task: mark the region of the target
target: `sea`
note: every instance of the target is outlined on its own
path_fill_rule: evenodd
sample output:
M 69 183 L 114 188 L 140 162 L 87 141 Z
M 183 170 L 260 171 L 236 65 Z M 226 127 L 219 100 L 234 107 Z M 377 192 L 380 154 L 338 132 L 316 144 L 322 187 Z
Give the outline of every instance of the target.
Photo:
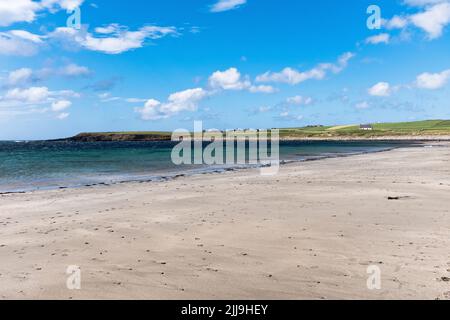
M 153 181 L 170 179 L 182 176 L 198 174 L 217 173 L 245 168 L 252 165 L 175 165 L 171 159 L 172 148 L 177 144 L 169 141 L 163 142 L 80 142 L 58 141 L 0 141 L 0 193 L 27 192 L 37 190 L 71 188 L 85 186 L 104 185 L 134 181 Z M 384 141 L 281 141 L 279 147 L 281 163 L 285 163 L 317 160 L 329 157 L 339 157 L 374 152 L 378 152 L 411 145 L 411 142 Z

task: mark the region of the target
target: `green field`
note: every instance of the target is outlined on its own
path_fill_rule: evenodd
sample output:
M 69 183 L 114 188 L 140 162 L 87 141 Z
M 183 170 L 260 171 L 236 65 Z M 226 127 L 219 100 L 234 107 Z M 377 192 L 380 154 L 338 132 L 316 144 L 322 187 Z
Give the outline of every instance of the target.
M 358 125 L 324 126 L 323 126 L 283 129 L 280 130 L 281 137 L 300 138 L 313 138 L 346 137 L 360 137 L 364 138 L 390 136 L 419 136 L 450 135 L 450 120 L 429 120 L 427 121 L 393 123 L 382 123 L 372 124 L 374 130 L 368 131 L 361 130 Z
M 285 139 L 289 138 L 293 139 L 318 138 L 365 138 L 390 137 L 413 136 L 417 137 L 424 136 L 450 136 L 450 120 L 428 120 L 426 121 L 391 123 L 382 123 L 372 124 L 373 130 L 367 131 L 361 130 L 359 125 L 318 126 L 312 126 L 296 128 L 290 128 L 280 129 L 280 137 Z M 147 131 L 141 131 L 135 132 L 131 131 L 129 132 L 117 132 L 83 133 L 69 139 L 77 141 L 144 141 L 171 140 L 171 132 Z M 245 135 L 245 132 L 236 132 L 235 135 Z

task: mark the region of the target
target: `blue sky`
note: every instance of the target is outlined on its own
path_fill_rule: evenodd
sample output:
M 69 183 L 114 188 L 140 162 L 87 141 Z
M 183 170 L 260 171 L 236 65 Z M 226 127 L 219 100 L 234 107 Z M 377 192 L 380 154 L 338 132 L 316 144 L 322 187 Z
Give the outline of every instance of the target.
M 295 127 L 313 124 L 342 124 L 385 121 L 406 121 L 426 119 L 449 118 L 450 46 L 450 0 L 354 0 L 346 1 L 322 0 L 310 1 L 288 0 L 189 0 L 142 1 L 86 0 L 17 0 L 13 2 L 0 0 L 0 140 L 43 139 L 64 137 L 87 131 L 173 130 L 179 128 L 192 129 L 194 120 L 203 120 L 206 128 L 252 128 Z M 381 10 L 380 28 L 370 29 L 367 24 L 368 17 L 367 8 L 376 4 Z M 68 17 L 75 17 L 80 8 L 80 26 L 74 18 L 67 24 Z

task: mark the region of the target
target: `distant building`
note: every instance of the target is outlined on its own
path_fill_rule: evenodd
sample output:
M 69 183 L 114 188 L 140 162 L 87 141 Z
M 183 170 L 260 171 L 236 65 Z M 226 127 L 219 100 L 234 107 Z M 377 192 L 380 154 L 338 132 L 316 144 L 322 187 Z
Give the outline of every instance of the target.
M 360 130 L 371 131 L 373 130 L 373 125 L 369 124 L 361 124 L 360 126 Z

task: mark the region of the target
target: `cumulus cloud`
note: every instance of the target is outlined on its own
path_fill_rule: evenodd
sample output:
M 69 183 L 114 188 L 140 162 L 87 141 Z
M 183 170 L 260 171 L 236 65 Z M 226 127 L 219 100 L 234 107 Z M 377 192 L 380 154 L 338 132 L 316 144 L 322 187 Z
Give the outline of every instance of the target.
M 79 94 L 71 90 L 50 91 L 47 87 L 43 86 L 42 87 L 12 88 L 6 91 L 4 95 L 0 97 L 0 108 L 4 110 L 8 110 L 9 113 L 16 114 L 35 112 L 44 113 L 48 111 L 60 112 L 70 107 L 73 104 L 67 99 L 72 98 L 80 98 Z
M 135 49 L 143 47 L 146 40 L 150 39 L 151 40 L 159 39 L 169 35 L 178 35 L 177 29 L 174 27 L 144 26 L 136 31 L 131 31 L 126 27 L 115 24 L 112 24 L 108 26 L 96 29 L 97 35 L 90 33 L 85 30 L 76 30 L 72 28 L 64 27 L 57 28 L 50 35 L 51 38 L 65 42 L 69 41 L 76 44 L 81 47 L 88 50 L 101 52 L 107 54 L 118 54 Z
M 450 69 L 439 73 L 423 73 L 418 76 L 417 75 L 416 84 L 418 88 L 433 90 L 439 89 L 445 86 L 449 80 L 450 78 Z
M 5 96 L 5 99 L 15 101 L 27 103 L 41 103 L 46 101 L 50 95 L 49 91 L 47 87 L 33 87 L 25 89 L 15 88 L 8 91 Z
M 446 2 L 442 2 L 444 3 L 439 3 L 431 7 L 427 8 L 425 12 L 415 14 L 410 17 L 412 24 L 422 29 L 427 33 L 430 40 L 438 38 L 442 35 L 444 29 L 450 22 L 450 3 Z
M 384 24 L 385 25 L 387 29 L 400 29 L 405 28 L 408 24 L 408 19 L 404 17 L 396 15 L 390 19 L 385 21 Z
M 415 81 L 411 84 L 407 84 L 392 86 L 387 82 L 380 82 L 368 89 L 368 94 L 372 96 L 379 97 L 389 97 L 392 93 L 404 88 L 417 88 L 431 90 L 435 90 L 443 88 L 450 80 L 450 68 L 441 72 L 434 73 L 426 72 L 422 73 L 417 76 Z
M 53 12 L 61 9 L 68 10 L 72 10 L 76 8 L 81 6 L 83 4 L 84 0 L 42 0 L 41 2 L 41 6 L 42 8 L 46 8 Z
M 378 44 L 383 43 L 388 44 L 390 40 L 390 35 L 386 33 L 383 33 L 381 34 L 369 37 L 366 39 L 366 43 L 371 44 Z
M 159 39 L 170 35 L 175 36 L 179 35 L 177 28 L 170 26 L 166 27 L 149 25 L 133 31 L 127 27 L 116 24 L 112 24 L 96 28 L 94 33 L 88 32 L 87 27 L 83 27 L 82 30 L 66 27 L 61 27 L 57 28 L 51 32 L 41 35 L 33 34 L 24 30 L 15 30 L 0 32 L 0 54 L 7 55 L 13 55 L 30 56 L 37 53 L 41 45 L 51 41 L 55 41 L 60 44 L 71 49 L 75 47 L 107 54 L 118 54 L 143 47 L 147 41 Z M 17 0 L 13 2 L 0 1 L 0 26 L 8 26 L 15 22 L 30 22 L 34 21 L 40 10 L 47 10 L 54 12 L 62 9 L 67 10 L 71 10 L 81 5 L 84 0 L 44 0 L 40 2 L 28 0 Z
M 217 71 L 212 74 L 209 79 L 209 83 L 211 87 L 215 89 L 232 90 L 242 90 L 250 87 L 251 85 L 250 81 L 241 79 L 241 75 L 239 71 L 235 68 L 229 68 L 228 70 L 222 71 Z
M 8 85 L 17 85 L 21 84 L 26 83 L 31 80 L 31 78 L 33 73 L 32 69 L 26 68 L 22 68 L 10 72 L 7 81 Z
M 42 37 L 38 35 L 22 30 L 12 30 L 5 32 L 0 32 L 0 55 L 19 56 L 31 56 L 37 53 L 39 47 L 43 42 Z
M 405 4 L 411 6 L 418 7 L 420 11 L 416 13 L 402 16 L 396 15 L 392 18 L 384 21 L 383 25 L 388 29 L 398 29 L 405 30 L 410 27 L 415 27 L 420 29 L 425 32 L 429 40 L 433 40 L 442 36 L 445 28 L 450 22 L 450 2 L 447 0 L 405 0 Z
M 24 22 L 30 23 L 34 21 L 38 15 L 39 12 L 46 10 L 53 12 L 63 9 L 66 10 L 71 10 L 81 5 L 85 0 L 42 0 L 41 2 L 30 0 L 15 0 L 13 1 L 0 1 L 0 26 L 9 26 L 15 23 Z
M 56 112 L 60 112 L 69 108 L 72 104 L 73 103 L 67 100 L 59 100 L 54 102 L 53 102 L 51 106 L 52 111 Z
M 40 81 L 45 80 L 53 76 L 61 76 L 74 78 L 75 77 L 84 77 L 90 75 L 91 73 L 90 69 L 86 67 L 72 63 L 65 66 L 56 69 L 50 68 L 45 68 L 37 70 L 33 70 L 29 68 L 22 68 L 9 72 L 6 82 L 7 86 L 22 86 L 31 82 L 35 83 Z
M 242 5 L 243 5 L 248 1 L 244 0 L 220 0 L 212 6 L 210 11 L 213 12 L 217 13 L 218 12 L 222 12 L 232 10 L 237 8 Z
M 390 96 L 391 92 L 391 87 L 389 83 L 385 82 L 380 82 L 368 89 L 368 91 L 369 95 L 379 97 L 385 97 Z
M 31 22 L 35 20 L 36 16 L 36 12 L 40 9 L 40 5 L 38 3 L 31 0 L 17 0 L 13 1 L 0 1 L 0 26 L 8 26 L 14 23 L 19 22 Z
M 275 82 L 286 83 L 291 85 L 295 85 L 311 79 L 320 80 L 324 79 L 330 71 L 335 74 L 339 73 L 346 68 L 350 59 L 354 57 L 353 53 L 348 52 L 339 57 L 337 63 L 324 63 L 320 64 L 312 69 L 305 71 L 299 71 L 295 69 L 288 67 L 279 72 L 267 72 L 261 75 L 257 76 L 256 81 L 259 82 Z
M 217 90 L 247 90 L 252 93 L 272 93 L 277 92 L 275 88 L 269 85 L 253 85 L 247 76 L 243 78 L 241 74 L 236 68 L 232 67 L 224 71 L 217 71 L 212 74 L 209 78 L 209 85 L 212 89 Z
M 196 111 L 200 102 L 210 94 L 202 88 L 195 88 L 174 93 L 169 96 L 167 102 L 163 103 L 157 100 L 153 99 L 148 100 L 142 108 L 136 108 L 135 111 L 140 114 L 142 120 L 154 120 L 165 119 L 184 111 Z

